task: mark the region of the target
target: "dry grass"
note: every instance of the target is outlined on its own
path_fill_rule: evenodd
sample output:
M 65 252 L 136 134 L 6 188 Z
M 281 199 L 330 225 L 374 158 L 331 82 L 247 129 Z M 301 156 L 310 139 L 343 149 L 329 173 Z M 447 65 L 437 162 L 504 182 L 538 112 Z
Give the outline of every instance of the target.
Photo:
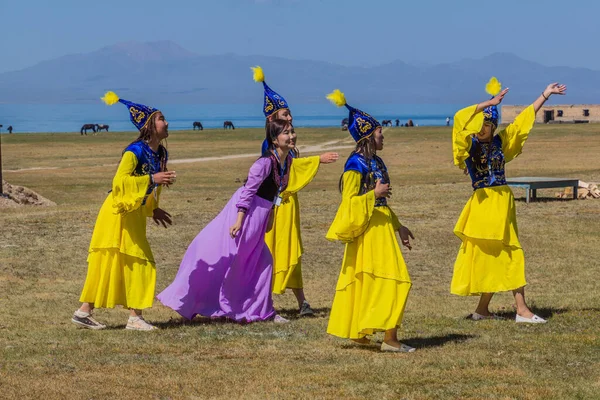
M 4 171 L 36 167 L 59 167 L 52 169 L 5 172 L 7 182 L 25 186 L 58 203 L 57 207 L 1 209 L 0 270 L 0 390 L 3 398 L 299 398 L 340 398 L 585 399 L 600 398 L 600 310 L 598 246 L 600 242 L 600 201 L 554 201 L 553 190 L 540 192 L 544 201 L 528 204 L 517 202 L 520 232 L 527 259 L 528 298 L 535 311 L 551 320 L 544 326 L 519 326 L 510 321 L 469 322 L 463 318 L 474 308 L 476 300 L 448 294 L 453 262 L 459 243 L 451 230 L 471 191 L 467 179 L 451 164 L 450 131 L 446 128 L 387 129 L 386 148 L 381 154 L 389 167 L 395 190 L 391 206 L 417 236 L 414 249 L 404 254 L 414 283 L 400 338 L 419 349 L 411 355 L 392 355 L 354 346 L 325 334 L 327 319 L 344 248 L 323 238 L 340 200 L 336 185 L 344 163 L 323 167 L 314 182 L 300 194 L 305 251 L 304 264 L 306 294 L 319 315 L 311 319 L 295 319 L 293 294 L 275 296 L 276 307 L 293 320 L 290 324 L 257 323 L 252 325 L 191 323 L 184 326 L 174 312 L 158 304 L 145 315 L 164 329 L 150 333 L 124 331 L 125 310 L 98 310 L 97 317 L 112 328 L 98 333 L 75 328 L 70 322 L 85 277 L 87 248 L 97 212 L 109 187 L 122 148 L 132 139 L 131 134 L 114 133 L 83 137 L 78 134 L 2 135 Z M 214 217 L 244 178 L 253 158 L 171 165 L 178 173 L 178 184 L 163 192 L 162 205 L 175 216 L 175 225 L 167 230 L 153 226 L 147 231 L 159 267 L 157 292 L 174 278 L 181 257 L 193 237 Z M 600 182 L 598 127 L 592 126 L 537 126 L 522 155 L 508 166 L 509 176 L 562 176 Z M 172 160 L 259 151 L 261 130 L 241 129 L 233 131 L 173 132 L 168 145 Z M 298 129 L 301 143 L 308 144 L 347 138 L 346 133 L 331 129 Z M 492 304 L 496 312 L 513 315 L 511 294 L 499 294 Z M 517 198 L 523 198 L 523 191 L 515 190 Z

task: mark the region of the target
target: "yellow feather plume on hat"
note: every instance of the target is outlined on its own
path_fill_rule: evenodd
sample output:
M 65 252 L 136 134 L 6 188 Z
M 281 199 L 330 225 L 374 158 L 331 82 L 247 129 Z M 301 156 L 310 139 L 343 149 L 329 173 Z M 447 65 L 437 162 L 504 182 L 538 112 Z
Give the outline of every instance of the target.
M 110 106 L 118 102 L 119 101 L 119 97 L 114 92 L 110 91 L 109 91 L 105 93 L 105 94 L 101 99 L 104 103 Z
M 496 77 L 491 77 L 487 84 L 486 85 L 486 89 L 485 87 L 486 92 L 492 96 L 496 96 L 502 89 L 502 84 L 498 81 Z
M 339 107 L 344 107 L 342 106 L 346 105 L 346 101 L 344 93 L 339 90 L 340 89 L 335 89 L 334 91 L 326 96 L 326 98 Z
M 255 66 L 257 67 L 251 67 L 251 68 L 253 71 L 253 80 L 256 82 L 264 82 L 264 74 L 262 68 L 259 66 Z

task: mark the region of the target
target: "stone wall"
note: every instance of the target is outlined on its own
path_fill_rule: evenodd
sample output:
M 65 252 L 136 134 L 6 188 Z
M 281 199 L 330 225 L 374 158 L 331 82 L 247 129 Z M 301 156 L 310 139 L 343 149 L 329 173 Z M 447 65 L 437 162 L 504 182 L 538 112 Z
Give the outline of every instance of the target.
M 600 123 L 600 105 L 594 104 L 579 104 L 575 105 L 545 105 L 537 112 L 536 119 L 536 123 L 572 123 L 577 122 Z M 501 105 L 501 123 L 509 123 L 513 121 L 517 115 L 527 107 L 527 105 Z M 587 109 L 587 115 L 584 114 Z

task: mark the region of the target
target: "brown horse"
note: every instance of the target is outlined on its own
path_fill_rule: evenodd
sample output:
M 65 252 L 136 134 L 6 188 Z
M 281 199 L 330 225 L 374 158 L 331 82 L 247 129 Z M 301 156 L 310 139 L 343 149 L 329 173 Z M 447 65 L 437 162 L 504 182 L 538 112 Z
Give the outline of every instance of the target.
M 235 130 L 234 124 L 230 121 L 224 121 L 223 127 L 224 129 L 228 129 L 230 128 L 234 130 Z
M 85 132 L 85 135 L 87 135 L 87 130 L 91 129 L 95 134 L 96 132 L 96 124 L 84 124 L 81 128 L 80 132 L 82 136 Z
M 107 132 L 109 132 L 109 125 L 103 124 L 96 124 L 97 132 L 102 132 L 100 131 L 105 130 Z
M 200 121 L 197 121 L 193 122 L 193 130 L 196 130 L 197 127 L 199 130 L 203 130 L 203 126 Z
M 381 123 L 382 126 L 390 126 L 391 128 L 392 124 L 392 121 L 390 120 L 383 120 Z

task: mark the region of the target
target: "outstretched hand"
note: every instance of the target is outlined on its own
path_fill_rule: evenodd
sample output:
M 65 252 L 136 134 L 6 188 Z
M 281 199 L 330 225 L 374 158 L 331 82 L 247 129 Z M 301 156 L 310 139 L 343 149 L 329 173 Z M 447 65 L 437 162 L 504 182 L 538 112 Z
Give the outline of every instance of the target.
M 508 93 L 509 89 L 510 88 L 504 88 L 500 93 L 489 100 L 489 104 L 493 106 L 501 103 L 505 95 Z
M 156 208 L 153 212 L 153 219 L 157 226 L 158 225 L 162 224 L 163 228 L 167 228 L 167 224 L 172 226 L 172 222 L 171 215 L 167 212 L 160 208 Z
M 334 162 L 338 160 L 339 156 L 339 154 L 334 152 L 328 152 L 320 155 L 320 163 L 325 164 L 333 163 Z
M 567 89 L 566 85 L 557 83 L 556 82 L 547 86 L 544 92 L 545 97 L 549 97 L 552 94 L 566 95 L 566 90 Z

